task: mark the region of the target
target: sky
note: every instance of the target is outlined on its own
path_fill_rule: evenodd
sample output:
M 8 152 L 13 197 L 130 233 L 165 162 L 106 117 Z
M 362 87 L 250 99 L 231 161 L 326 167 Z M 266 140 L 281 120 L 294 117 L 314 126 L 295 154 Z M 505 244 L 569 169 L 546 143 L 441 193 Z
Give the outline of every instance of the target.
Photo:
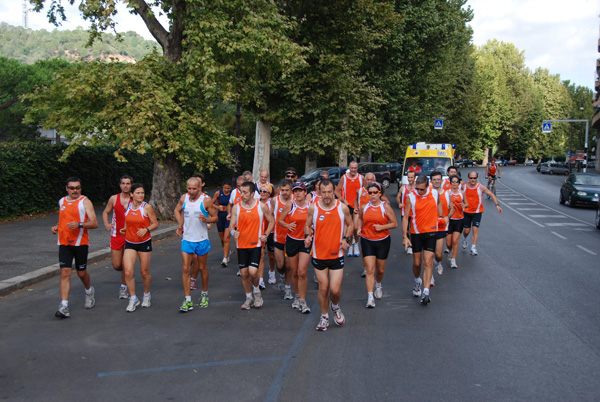
M 547 68 L 551 74 L 559 74 L 562 80 L 569 80 L 574 84 L 594 88 L 596 61 L 600 56 L 598 49 L 600 33 L 600 0 L 468 0 L 467 4 L 474 10 L 474 18 L 470 24 L 473 29 L 473 43 L 477 46 L 481 46 L 491 39 L 513 43 L 519 50 L 524 52 L 527 67 L 533 71 L 539 67 Z M 122 32 L 134 30 L 147 39 L 153 38 L 139 17 L 129 14 L 120 2 L 117 30 Z M 22 2 L 18 0 L 0 0 L 0 21 L 16 26 L 22 26 Z M 89 25 L 79 17 L 79 11 L 65 0 L 68 20 L 62 24 L 62 29 L 73 29 L 79 26 L 85 28 Z M 52 30 L 53 26 L 47 22 L 44 11 L 37 13 L 30 11 L 28 15 L 28 28 Z

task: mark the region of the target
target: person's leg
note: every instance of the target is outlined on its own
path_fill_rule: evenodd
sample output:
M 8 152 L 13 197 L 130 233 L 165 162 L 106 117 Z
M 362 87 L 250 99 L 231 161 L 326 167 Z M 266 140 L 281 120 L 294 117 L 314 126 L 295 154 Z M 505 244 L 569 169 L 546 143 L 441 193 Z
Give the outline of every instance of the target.
M 461 232 L 453 232 L 452 235 L 452 246 L 451 251 L 452 259 L 456 259 L 458 251 L 458 244 L 460 240 L 460 238 Z
M 247 267 L 242 267 L 240 268 L 241 280 L 244 292 L 246 295 L 251 293 L 252 291 L 252 283 L 248 267 L 246 266 Z
M 473 230 L 472 243 L 473 246 L 476 246 L 478 241 L 479 233 L 479 227 L 475 226 L 473 226 Z
M 380 284 L 382 281 L 384 276 L 385 270 L 386 260 L 384 259 L 377 259 L 376 262 L 376 268 L 375 277 L 376 283 Z
M 189 254 L 183 251 L 181 252 L 182 260 L 182 283 L 185 296 L 191 296 L 191 288 L 190 284 L 191 284 L 190 278 L 191 270 L 191 265 L 193 254 Z
M 318 296 L 318 300 L 322 316 L 323 315 L 327 315 L 328 311 L 329 293 L 329 269 L 320 270 L 315 268 L 315 272 L 319 285 Z
M 287 259 L 290 269 L 291 278 L 290 278 L 293 285 L 294 291 L 294 292 L 297 296 L 299 294 L 298 279 L 298 269 L 299 253 L 291 257 L 287 256 Z
M 71 267 L 64 267 L 66 268 L 61 268 L 60 272 L 61 274 L 60 280 L 60 284 L 61 300 L 68 300 L 70 291 L 70 285 Z
M 136 296 L 135 289 L 135 282 L 133 273 L 136 259 L 138 254 L 136 250 L 130 249 L 125 249 L 123 257 L 123 270 L 125 273 L 125 278 L 129 293 L 132 298 Z
M 149 272 L 149 268 L 151 257 L 151 252 L 139 252 L 140 266 L 140 271 L 144 287 L 144 293 L 149 295 L 150 291 L 151 281 L 151 276 Z
M 307 275 L 307 270 L 310 260 L 310 254 L 302 252 L 300 252 L 298 256 L 297 282 L 298 293 L 296 293 L 300 298 L 300 299 L 306 300 L 307 282 L 308 284 Z
M 89 273 L 88 273 L 87 269 L 83 269 L 85 270 L 76 270 L 77 274 L 80 279 L 86 290 L 89 290 L 91 286 L 90 277 Z
M 419 278 L 421 275 L 421 271 L 422 255 L 421 251 L 417 251 L 419 252 L 413 252 L 413 274 L 415 279 Z
M 122 268 L 122 263 L 124 248 L 116 250 L 117 249 L 111 249 L 111 257 L 113 268 L 117 271 L 121 271 L 122 273 L 123 266 Z
M 224 233 L 226 232 L 222 231 L 219 231 L 218 233 L 220 240 L 220 242 L 223 248 L 224 248 Z M 224 252 L 224 257 L 226 257 L 225 253 L 225 249 Z
M 338 269 L 334 270 L 329 270 L 329 298 L 333 305 L 338 305 L 341 299 L 342 294 L 341 287 L 343 276 L 344 269 Z
M 198 259 L 196 254 L 192 254 L 191 273 L 191 280 L 192 278 L 195 282 L 196 281 L 200 272 L 200 269 Z
M 423 277 L 424 291 L 425 289 L 429 290 L 431 279 L 433 272 L 433 266 L 434 252 L 429 251 L 427 250 L 423 250 Z
M 207 261 L 208 253 L 203 254 L 205 255 L 196 255 L 196 259 L 198 264 L 198 269 L 199 269 L 202 281 L 202 290 L 203 292 L 207 292 L 208 288 L 209 276 L 209 272 L 207 268 Z
M 374 289 L 375 279 L 376 258 L 373 254 L 369 256 L 363 257 L 364 262 L 366 269 L 366 276 L 365 280 L 367 291 L 368 293 L 372 293 Z
M 436 240 L 435 253 L 435 259 L 437 262 L 441 262 L 443 258 L 443 254 L 444 238 L 440 238 Z

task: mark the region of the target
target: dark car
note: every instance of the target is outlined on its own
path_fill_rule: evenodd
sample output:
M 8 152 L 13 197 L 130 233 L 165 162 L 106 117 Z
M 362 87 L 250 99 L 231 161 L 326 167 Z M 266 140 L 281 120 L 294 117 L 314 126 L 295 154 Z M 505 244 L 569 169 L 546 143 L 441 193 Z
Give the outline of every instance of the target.
M 358 164 L 358 172 L 364 176 L 368 173 L 375 173 L 376 181 L 382 184 L 384 188 L 388 188 L 391 182 L 391 174 L 389 169 L 386 163 L 379 163 L 363 162 Z
M 397 163 L 386 163 L 386 168 L 390 171 L 391 181 L 392 182 L 394 182 L 401 178 L 402 174 L 403 164 L 401 163 L 395 162 Z
M 596 209 L 595 222 L 596 228 L 599 229 L 600 229 L 600 203 L 598 203 L 598 205 Z
M 600 186 L 600 175 L 585 173 L 572 173 L 563 183 L 560 190 L 559 201 L 561 205 L 568 201 L 570 207 L 574 207 L 578 205 L 596 206 L 599 202 Z
M 305 183 L 308 192 L 314 190 L 314 185 L 319 177 L 322 171 L 325 170 L 329 173 L 329 177 L 334 183 L 336 186 L 339 182 L 341 177 L 348 169 L 347 167 L 321 167 L 307 172 L 296 180 Z
M 472 167 L 473 167 L 477 164 L 471 159 L 459 159 L 455 161 L 455 165 L 457 168 Z

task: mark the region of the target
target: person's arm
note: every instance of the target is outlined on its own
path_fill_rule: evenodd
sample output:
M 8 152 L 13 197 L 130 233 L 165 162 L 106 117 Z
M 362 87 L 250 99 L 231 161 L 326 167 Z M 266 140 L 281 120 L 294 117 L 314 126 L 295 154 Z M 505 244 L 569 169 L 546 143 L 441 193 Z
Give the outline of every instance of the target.
M 111 231 L 112 227 L 112 223 L 109 223 L 108 216 L 114 207 L 117 196 L 113 194 L 109 199 L 105 208 L 102 213 L 102 217 L 104 225 L 106 229 L 106 230 Z
M 182 195 L 174 211 L 174 215 L 176 220 L 178 224 L 178 226 L 176 230 L 176 234 L 180 237 L 182 237 L 183 232 L 184 220 L 182 213 L 184 200 L 185 195 Z
M 493 194 L 486 186 L 482 185 L 481 184 L 482 193 L 483 193 L 489 196 L 493 201 L 499 213 L 502 213 L 502 209 L 499 205 L 496 195 Z
M 345 179 L 343 174 L 338 184 L 335 189 L 334 193 L 336 198 L 340 200 L 343 204 L 347 205 L 347 201 L 343 198 L 342 193 L 343 195 L 343 187 Z
M 87 197 L 84 201 L 84 208 L 89 221 L 85 222 L 81 222 L 80 226 L 78 221 L 77 226 L 86 229 L 94 229 L 98 227 L 97 219 L 93 205 L 91 201 Z
M 364 225 L 363 215 L 363 211 L 362 208 L 358 208 L 358 209 L 355 209 L 356 212 L 358 210 L 358 216 L 356 220 L 357 221 L 356 226 L 357 224 L 357 232 L 356 230 L 357 236 L 361 236 L 362 232 L 362 228 Z
M 358 214 L 358 210 L 360 206 L 360 196 L 363 189 L 363 187 L 360 187 L 356 192 L 354 204 L 353 209 L 354 207 L 354 213 L 357 214 Z
M 465 194 L 462 190 L 461 192 L 462 196 L 463 213 L 466 208 L 468 208 L 468 202 Z
M 405 206 L 405 210 L 406 212 L 403 218 L 402 224 L 403 242 L 402 242 L 405 249 L 409 247 L 412 247 L 412 244 L 408 236 L 408 231 L 409 211 L 410 211 L 412 207 L 411 203 L 410 198 L 407 198 Z
M 308 209 L 307 214 L 307 218 L 306 223 L 304 228 L 305 240 L 305 247 L 308 247 L 312 241 L 313 232 L 312 227 L 313 216 L 315 207 L 314 204 L 311 204 Z
M 497 175 L 499 179 L 501 175 L 501 174 L 499 165 L 498 167 L 497 165 Z
M 224 211 L 223 209 L 224 207 L 226 212 L 226 207 L 219 205 L 219 204 L 218 200 L 220 191 L 218 189 L 214 194 L 212 200 L 213 204 L 218 212 L 222 212 Z
M 263 235 L 264 239 L 262 237 L 261 240 L 264 243 L 266 243 L 268 237 L 272 232 L 274 228 L 275 222 L 273 214 L 271 212 L 268 207 L 264 203 L 259 201 L 260 202 L 260 206 L 262 209 L 264 218 L 267 220 L 268 225 L 266 230 Z
M 202 214 L 200 214 L 199 219 L 200 221 L 208 223 L 215 223 L 218 221 L 218 217 L 212 201 L 209 197 L 205 197 L 203 201 L 205 209 L 209 213 L 209 217 L 208 218 L 206 217 Z
M 285 220 L 291 209 L 291 204 L 289 203 L 284 205 L 284 207 L 282 211 L 279 215 L 277 222 L 280 226 L 287 229 L 291 231 L 295 230 L 295 228 L 296 224 L 294 223 L 288 224 Z
M 158 228 L 159 226 L 155 213 L 152 206 L 148 203 L 145 204 L 144 211 L 145 215 L 148 216 L 149 220 L 150 220 L 150 224 L 148 227 L 139 229 L 136 233 L 138 237 L 143 237 L 146 233 L 150 233 L 150 231 Z
M 234 240 L 239 238 L 239 232 L 235 226 L 237 223 L 238 208 L 235 204 L 231 209 L 231 222 L 229 228 L 231 236 L 233 236 Z
M 396 217 L 391 207 L 388 203 L 385 203 L 384 206 L 385 211 L 388 218 L 388 223 L 383 225 L 374 225 L 374 229 L 379 232 L 380 231 L 393 229 L 398 227 L 398 225 Z
M 345 252 L 348 248 L 350 244 L 348 243 L 347 238 L 352 238 L 353 236 L 354 229 L 353 220 L 351 216 L 348 208 L 346 204 L 342 204 L 342 208 L 345 218 L 346 231 L 345 235 L 342 240 L 341 247 Z
M 402 193 L 404 188 L 404 184 L 403 186 L 402 184 L 399 190 L 396 198 L 398 205 L 398 206 L 401 210 L 404 205 L 402 202 Z

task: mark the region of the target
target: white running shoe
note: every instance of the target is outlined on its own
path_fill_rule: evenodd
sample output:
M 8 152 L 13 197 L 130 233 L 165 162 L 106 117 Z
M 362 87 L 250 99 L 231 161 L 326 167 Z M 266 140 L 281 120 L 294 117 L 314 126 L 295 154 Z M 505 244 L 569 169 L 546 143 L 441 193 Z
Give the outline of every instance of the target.
M 93 286 L 91 286 L 91 290 L 90 294 L 85 293 L 85 301 L 84 306 L 86 309 L 90 309 L 94 307 L 95 303 L 95 290 Z
M 221 266 L 223 267 L 227 267 L 228 262 L 228 258 L 223 257 L 225 258 L 222 259 Z
M 361 277 L 364 278 L 366 277 L 367 271 L 366 273 L 366 268 L 364 268 L 361 274 Z
M 294 299 L 294 300 L 291 305 L 292 309 L 299 309 L 300 307 L 300 300 L 298 295 L 296 295 Z
M 321 315 L 319 322 L 316 328 L 317 331 L 326 331 L 329 325 L 329 320 L 328 318 Z
M 310 313 L 310 309 L 307 304 L 305 300 L 300 300 L 299 305 L 299 309 L 302 314 L 306 314 Z
M 133 312 L 137 309 L 135 308 L 140 305 L 140 302 L 138 298 L 136 298 L 134 299 L 130 297 L 128 305 L 126 309 L 127 312 Z
M 330 304 L 330 307 L 334 314 L 334 321 L 336 325 L 340 326 L 344 324 L 345 322 L 345 317 L 341 310 L 341 308 L 339 307 L 335 310 L 334 311 L 333 306 L 334 305 Z
M 436 268 L 438 275 L 442 275 L 443 273 L 443 266 L 441 262 L 438 262 Z
M 260 290 L 253 292 L 254 300 L 254 307 L 258 309 L 259 308 L 263 306 L 264 302 Z
M 263 290 L 266 289 L 266 288 L 263 278 L 259 278 L 259 286 L 258 284 L 259 289 Z
M 414 281 L 413 291 L 412 292 L 414 297 L 418 297 L 421 296 L 422 291 L 421 290 L 421 286 L 422 282 L 420 278 L 419 279 Z
M 451 259 L 451 261 L 450 268 L 453 269 L 457 269 L 458 267 L 456 263 L 456 260 L 455 259 Z
M 242 310 L 250 310 L 251 308 L 254 304 L 253 300 L 250 298 L 246 298 L 246 299 L 242 306 L 241 307 Z
M 449 252 L 450 254 L 450 251 L 447 246 L 444 248 L 444 253 L 448 254 Z
M 356 257 L 360 257 L 360 251 L 359 244 L 357 243 L 355 243 L 353 249 L 354 247 L 354 254 L 352 254 Z
M 408 247 L 406 250 L 406 252 L 408 255 L 412 255 L 413 253 L 412 247 Z
M 284 299 L 285 300 L 293 300 L 294 298 L 293 294 L 292 296 L 292 292 L 291 288 L 285 288 Z
M 129 298 L 128 291 L 127 287 L 123 288 L 124 287 L 120 287 L 119 290 L 119 299 L 127 299 Z
M 383 294 L 381 285 L 380 287 L 375 286 L 374 295 L 375 299 L 382 299 Z
M 238 270 L 236 274 L 237 276 L 241 276 L 241 272 L 238 268 Z
M 475 245 L 474 245 L 471 247 L 470 254 L 474 256 L 478 255 L 477 249 Z
M 269 275 L 268 284 L 273 285 L 277 283 L 276 279 L 275 274 L 274 272 L 269 272 Z
M 462 244 L 462 248 L 465 249 L 468 247 L 468 243 L 467 238 L 464 238 Z
M 375 306 L 375 302 L 374 298 L 368 298 L 368 300 L 366 304 L 366 308 L 374 308 Z
M 146 295 L 144 293 L 143 300 L 141 306 L 145 308 L 147 308 L 151 306 L 151 296 L 150 294 Z
M 433 273 L 431 279 L 430 287 L 435 287 L 435 281 Z

